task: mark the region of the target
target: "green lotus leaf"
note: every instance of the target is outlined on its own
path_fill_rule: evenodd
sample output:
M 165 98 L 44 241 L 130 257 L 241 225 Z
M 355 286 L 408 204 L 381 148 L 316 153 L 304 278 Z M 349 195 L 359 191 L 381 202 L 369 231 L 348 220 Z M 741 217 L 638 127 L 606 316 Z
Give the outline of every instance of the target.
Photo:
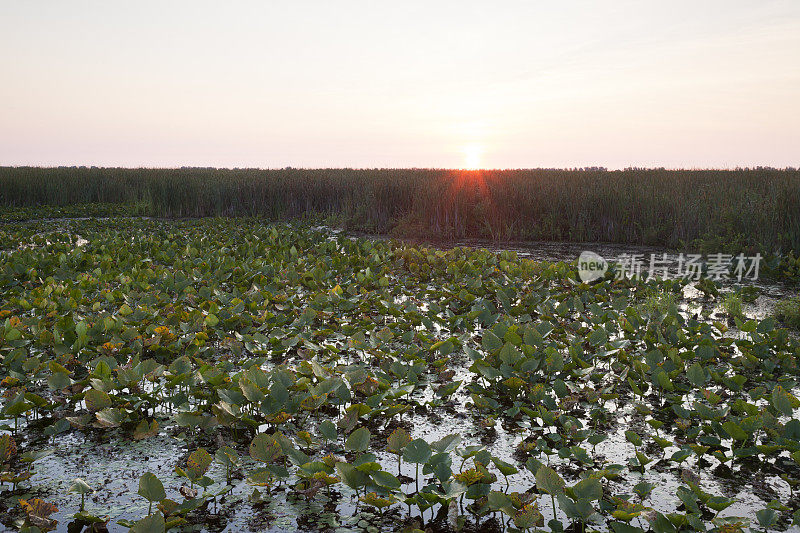
M 564 493 L 566 484 L 556 471 L 549 467 L 541 465 L 535 475 L 536 487 L 540 490 L 552 496 L 557 496 Z
M 345 442 L 345 447 L 348 451 L 359 452 L 366 451 L 369 445 L 371 434 L 367 428 L 361 427 L 352 432 L 347 438 Z
M 413 440 L 407 444 L 403 451 L 403 460 L 411 463 L 422 464 L 428 461 L 431 456 L 431 449 L 428 443 L 423 439 L 418 439 Z
M 148 516 L 136 522 L 130 529 L 130 533 L 165 533 L 165 529 L 166 529 L 164 517 L 160 512 Z
M 146 499 L 150 502 L 159 502 L 167 497 L 162 482 L 153 474 L 148 472 L 142 475 L 139 481 L 139 485 L 138 494 Z

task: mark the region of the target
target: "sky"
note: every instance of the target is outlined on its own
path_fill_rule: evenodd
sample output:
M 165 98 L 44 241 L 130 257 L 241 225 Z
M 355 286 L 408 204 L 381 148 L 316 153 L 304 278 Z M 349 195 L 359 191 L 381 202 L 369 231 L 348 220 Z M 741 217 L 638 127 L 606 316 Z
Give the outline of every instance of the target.
M 82 165 L 144 167 L 212 166 L 219 167 L 416 167 L 465 168 L 608 167 L 727 168 L 739 166 L 800 166 L 800 0 L 540 1 L 295 1 L 36 1 L 0 0 L 0 165 Z

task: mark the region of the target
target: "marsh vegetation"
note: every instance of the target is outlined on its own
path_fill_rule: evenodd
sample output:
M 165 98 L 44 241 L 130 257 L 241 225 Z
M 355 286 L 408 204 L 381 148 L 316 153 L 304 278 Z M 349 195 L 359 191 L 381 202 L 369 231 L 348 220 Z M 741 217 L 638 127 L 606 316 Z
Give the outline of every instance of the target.
M 531 261 L 513 253 L 459 248 L 444 251 L 392 241 L 375 241 L 250 219 L 157 220 L 114 218 L 8 223 L 0 228 L 0 388 L 1 515 L 4 525 L 29 531 L 71 528 L 158 530 L 294 529 L 330 531 L 435 530 L 674 532 L 786 529 L 800 517 L 800 423 L 797 379 L 800 341 L 770 316 L 747 317 L 748 290 L 703 294 L 680 280 L 603 279 L 591 284 L 580 283 L 574 264 Z
M 677 171 L 636 169 L 623 171 L 585 170 L 533 170 L 465 171 L 413 169 L 322 169 L 318 170 L 198 169 L 46 168 L 0 167 L 0 205 L 8 207 L 57 206 L 68 209 L 80 204 L 97 213 L 96 203 L 105 204 L 110 213 L 118 213 L 121 205 L 130 213 L 161 217 L 256 216 L 269 220 L 326 219 L 352 230 L 412 236 L 433 236 L 453 238 L 481 237 L 499 240 L 544 240 L 641 244 L 679 247 L 699 240 L 715 252 L 727 250 L 787 254 L 800 252 L 800 171 L 767 169 Z M 800 272 L 800 262 L 791 268 Z

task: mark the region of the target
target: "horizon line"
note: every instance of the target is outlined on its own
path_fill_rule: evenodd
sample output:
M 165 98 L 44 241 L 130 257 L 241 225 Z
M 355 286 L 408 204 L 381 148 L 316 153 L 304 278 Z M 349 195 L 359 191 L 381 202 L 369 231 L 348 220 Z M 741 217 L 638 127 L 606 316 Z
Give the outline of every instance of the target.
M 698 167 L 632 166 L 612 168 L 601 166 L 545 167 L 466 168 L 452 167 L 357 167 L 353 166 L 313 167 L 288 166 L 278 167 L 259 167 L 245 166 L 239 167 L 190 165 L 172 166 L 116 166 L 94 165 L 32 165 L 28 164 L 18 165 L 10 165 L 0 164 L 0 169 L 93 169 L 136 170 L 220 170 L 239 171 L 243 170 L 272 171 L 292 170 L 305 171 L 338 170 L 373 171 L 393 171 L 402 170 L 425 171 L 493 172 L 516 171 L 589 171 L 619 172 L 634 171 L 741 171 L 758 170 L 797 171 L 800 167 L 790 166 L 777 167 L 768 165 L 722 167 Z

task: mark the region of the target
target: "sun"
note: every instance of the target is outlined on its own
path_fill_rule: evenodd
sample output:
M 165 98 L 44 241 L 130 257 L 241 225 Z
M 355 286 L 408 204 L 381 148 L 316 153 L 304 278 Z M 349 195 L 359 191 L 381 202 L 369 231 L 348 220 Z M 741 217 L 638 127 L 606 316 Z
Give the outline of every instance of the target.
M 462 152 L 464 155 L 464 161 L 463 168 L 467 170 L 475 170 L 481 168 L 481 161 L 483 153 L 483 146 L 476 144 L 470 144 L 462 147 Z

